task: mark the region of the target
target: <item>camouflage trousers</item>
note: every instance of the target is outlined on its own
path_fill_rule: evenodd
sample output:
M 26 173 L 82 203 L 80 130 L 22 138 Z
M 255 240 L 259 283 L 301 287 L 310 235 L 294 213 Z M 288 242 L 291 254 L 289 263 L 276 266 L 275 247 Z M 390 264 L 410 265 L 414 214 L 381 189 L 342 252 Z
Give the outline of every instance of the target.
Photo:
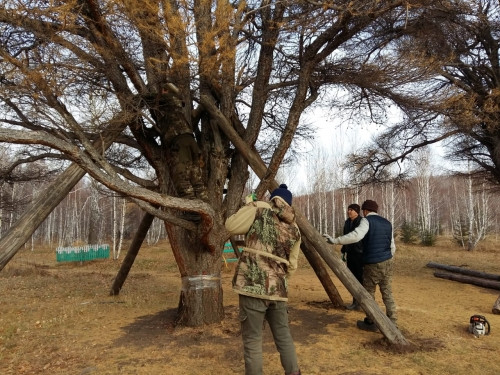
M 179 197 L 190 199 L 198 198 L 207 201 L 208 197 L 202 178 L 202 171 L 196 164 L 191 161 L 178 162 L 174 161 L 175 165 L 173 168 L 173 173 L 174 175 L 173 180 L 175 188 L 179 195 Z
M 397 320 L 396 305 L 393 298 L 392 291 L 393 262 L 393 258 L 392 258 L 382 262 L 373 264 L 365 264 L 363 271 L 363 285 L 369 294 L 375 299 L 376 286 L 378 285 L 381 293 L 384 304 L 386 308 L 386 314 L 393 323 L 397 325 Z
M 239 295 L 240 319 L 244 350 L 245 371 L 245 375 L 262 375 L 263 371 L 262 338 L 262 334 L 264 326 L 264 318 L 268 323 L 270 328 L 275 342 L 276 347 L 280 354 L 280 360 L 286 374 L 300 374 L 295 348 L 288 324 L 288 318 L 287 303 L 284 301 L 273 301 Z

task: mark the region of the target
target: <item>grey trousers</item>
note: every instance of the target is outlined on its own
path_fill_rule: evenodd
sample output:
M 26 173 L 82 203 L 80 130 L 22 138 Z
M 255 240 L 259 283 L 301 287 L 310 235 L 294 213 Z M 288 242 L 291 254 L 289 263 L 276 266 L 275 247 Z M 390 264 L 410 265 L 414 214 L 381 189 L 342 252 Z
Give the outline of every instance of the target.
M 288 318 L 287 303 L 283 301 L 273 301 L 239 295 L 240 319 L 244 350 L 245 370 L 245 375 L 261 375 L 263 370 L 262 343 L 262 335 L 264 320 L 267 320 L 273 336 L 276 347 L 280 355 L 281 362 L 286 374 L 299 374 L 299 370 L 295 348 L 288 324 Z

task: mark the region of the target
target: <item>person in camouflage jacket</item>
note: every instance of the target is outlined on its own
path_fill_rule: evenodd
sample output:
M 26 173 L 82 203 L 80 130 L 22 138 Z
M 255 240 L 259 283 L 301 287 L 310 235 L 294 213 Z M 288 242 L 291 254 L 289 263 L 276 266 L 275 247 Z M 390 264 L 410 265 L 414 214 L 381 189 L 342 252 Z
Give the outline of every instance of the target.
M 262 374 L 262 330 L 264 319 L 268 321 L 286 374 L 300 374 L 295 348 L 288 324 L 288 279 L 296 269 L 301 240 L 301 235 L 295 220 L 295 210 L 291 207 L 292 195 L 285 184 L 272 192 L 270 202 L 251 201 L 226 220 L 225 227 L 232 235 L 245 234 L 245 245 L 239 259 L 233 280 L 233 290 L 239 294 L 240 316 L 244 348 L 245 370 L 246 375 Z

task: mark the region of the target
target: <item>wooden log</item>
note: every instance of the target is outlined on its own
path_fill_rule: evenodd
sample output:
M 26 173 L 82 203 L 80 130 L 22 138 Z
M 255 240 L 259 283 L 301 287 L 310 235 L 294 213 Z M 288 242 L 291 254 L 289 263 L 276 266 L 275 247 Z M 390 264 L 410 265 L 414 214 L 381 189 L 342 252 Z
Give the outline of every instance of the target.
M 500 282 L 476 277 L 452 273 L 442 272 L 435 272 L 434 275 L 435 277 L 447 279 L 460 282 L 479 286 L 492 289 L 500 290 Z
M 322 261 L 319 255 L 305 235 L 302 240 L 301 249 L 304 255 L 315 272 L 322 285 L 330 300 L 335 307 L 343 307 L 344 305 L 343 301 L 338 291 L 330 277 L 327 270 Z
M 154 219 L 154 216 L 146 212 L 141 220 L 141 221 L 138 229 L 131 244 L 130 243 L 129 249 L 122 263 L 119 271 L 113 282 L 110 292 L 110 296 L 114 296 L 118 295 L 131 269 L 142 244 L 152 223 Z
M 234 236 L 230 238 L 230 242 L 233 249 L 233 251 L 237 259 L 239 259 L 241 254 L 240 255 L 239 247 L 244 245 L 244 241 L 239 241 L 234 238 Z
M 500 275 L 492 274 L 487 273 L 475 270 L 468 269 L 461 267 L 442 264 L 432 262 L 428 262 L 426 266 L 430 268 L 434 268 L 441 269 L 452 272 L 476 277 L 481 278 L 493 280 L 500 281 Z

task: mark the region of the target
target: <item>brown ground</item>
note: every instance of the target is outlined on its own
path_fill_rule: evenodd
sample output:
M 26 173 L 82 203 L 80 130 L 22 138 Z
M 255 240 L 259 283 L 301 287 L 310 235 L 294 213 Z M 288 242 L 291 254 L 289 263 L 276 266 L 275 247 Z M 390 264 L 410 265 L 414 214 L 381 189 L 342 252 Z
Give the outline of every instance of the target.
M 179 298 L 180 279 L 167 244 L 142 249 L 120 296 L 115 298 L 108 296 L 108 291 L 120 263 L 103 260 L 81 264 L 55 263 L 55 253 L 49 250 L 21 250 L 0 274 L 0 374 L 240 374 L 244 373 L 237 313 L 237 297 L 229 288 L 234 263 L 224 270 L 223 276 L 226 318 L 222 323 L 202 328 L 177 328 L 172 325 L 172 317 Z M 495 241 L 471 254 L 443 241 L 433 248 L 399 245 L 396 261 L 396 273 L 393 287 L 399 314 L 401 331 L 412 344 L 412 350 L 403 353 L 388 346 L 380 333 L 370 333 L 358 330 L 355 323 L 364 313 L 333 309 L 313 271 L 303 258 L 301 266 L 291 281 L 290 306 L 291 325 L 303 374 L 342 374 L 346 375 L 403 374 L 454 374 L 459 375 L 500 374 L 500 315 L 493 315 L 490 310 L 500 291 L 433 277 L 434 270 L 424 266 L 430 261 L 463 266 L 490 273 L 499 273 L 500 252 Z M 264 342 L 265 374 L 283 374 L 268 328 Z M 469 317 L 474 314 L 485 315 L 492 327 L 491 335 L 478 338 L 467 332 Z M 334 276 L 334 281 L 346 303 L 352 298 Z

